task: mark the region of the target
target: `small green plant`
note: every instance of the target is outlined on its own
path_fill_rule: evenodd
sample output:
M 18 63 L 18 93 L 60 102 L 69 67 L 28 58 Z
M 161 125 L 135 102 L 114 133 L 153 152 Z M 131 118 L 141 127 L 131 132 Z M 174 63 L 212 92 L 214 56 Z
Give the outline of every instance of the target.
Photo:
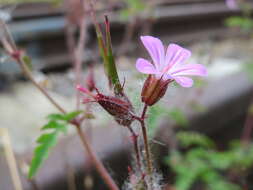
M 126 4 L 126 8 L 122 10 L 121 9 L 120 16 L 121 18 L 125 20 L 129 19 L 129 17 L 137 16 L 138 15 L 147 8 L 146 7 L 146 6 L 144 2 L 142 1 L 144 0 L 124 0 L 124 1 Z
M 238 16 L 235 16 L 231 17 L 227 19 L 226 18 L 225 24 L 230 27 L 237 27 L 241 29 L 246 32 L 248 32 L 252 30 L 253 28 L 253 21 L 252 19 L 248 17 Z
M 181 148 L 186 149 L 183 153 L 178 150 L 173 150 L 170 154 L 166 159 L 166 162 L 171 168 L 176 175 L 174 185 L 177 190 L 187 190 L 192 188 L 196 184 L 204 186 L 204 189 L 213 190 L 240 190 L 242 185 L 238 183 L 232 181 L 230 176 L 237 176 L 234 178 L 241 178 L 246 175 L 249 170 L 253 165 L 253 144 L 245 145 L 237 141 L 232 142 L 230 146 L 227 150 L 223 151 L 218 151 L 215 147 L 215 143 L 211 139 L 204 135 L 196 132 L 187 132 L 178 132 L 177 135 L 178 142 Z

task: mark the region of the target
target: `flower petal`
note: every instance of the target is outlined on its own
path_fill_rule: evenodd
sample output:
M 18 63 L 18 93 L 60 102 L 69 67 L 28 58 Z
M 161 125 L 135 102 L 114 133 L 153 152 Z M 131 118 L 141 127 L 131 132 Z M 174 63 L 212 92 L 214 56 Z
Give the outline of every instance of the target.
M 239 8 L 239 6 L 237 1 L 235 0 L 226 0 L 225 2 L 228 8 L 232 10 L 240 9 Z
M 198 76 L 205 76 L 207 75 L 207 71 L 205 67 L 206 66 L 204 66 L 200 64 L 185 64 L 177 67 L 176 66 L 172 68 L 169 72 L 171 75 L 176 76 L 183 76 L 187 75 Z
M 152 64 L 148 61 L 142 58 L 138 58 L 140 59 L 137 59 L 136 63 L 136 67 L 138 71 L 146 74 L 156 74 L 157 72 L 153 64 Z
M 164 62 L 165 53 L 165 49 L 160 39 L 150 36 L 140 36 L 141 40 L 145 47 L 148 51 L 154 63 L 156 68 L 159 69 L 160 67 Z
M 163 80 L 168 80 L 169 79 L 174 80 L 174 77 L 169 74 L 159 73 L 161 74 L 156 74 L 156 77 L 160 79 L 162 77 Z
M 191 55 L 191 51 L 188 50 L 176 44 L 170 44 L 167 49 L 166 53 L 165 62 L 166 67 L 165 70 L 167 71 L 171 68 L 179 63 L 183 64 Z
M 178 84 L 179 84 L 183 87 L 192 87 L 193 83 L 193 80 L 192 79 L 188 77 L 177 76 L 175 77 L 174 78 Z

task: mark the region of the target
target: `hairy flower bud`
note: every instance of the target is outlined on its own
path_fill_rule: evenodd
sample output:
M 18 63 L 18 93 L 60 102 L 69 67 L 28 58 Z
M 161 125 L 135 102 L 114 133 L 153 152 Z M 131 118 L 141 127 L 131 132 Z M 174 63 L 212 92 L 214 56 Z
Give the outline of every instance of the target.
M 143 102 L 149 106 L 151 106 L 160 100 L 164 95 L 168 87 L 168 84 L 173 81 L 171 79 L 165 80 L 164 81 L 161 77 L 160 79 L 157 78 L 153 75 L 149 75 L 145 82 L 143 87 L 142 90 L 141 96 L 142 98 L 142 102 Z
M 93 101 L 95 100 L 95 102 L 99 103 L 110 115 L 114 116 L 114 119 L 121 125 L 125 126 L 129 126 L 132 122 L 134 119 L 133 108 L 130 102 L 128 101 L 123 100 L 119 98 L 111 96 L 107 96 L 102 94 L 96 89 L 97 90 L 97 94 L 95 95 L 93 94 L 87 89 L 78 85 L 77 88 L 80 91 L 92 97 Z M 91 102 L 91 100 L 87 100 L 87 97 L 84 102 Z
M 129 103 L 118 98 L 110 96 L 106 96 L 99 93 L 96 95 L 96 99 L 99 104 L 109 113 L 114 116 L 115 120 L 120 124 L 124 126 L 129 126 L 132 122 L 134 120 L 132 110 L 132 105 Z

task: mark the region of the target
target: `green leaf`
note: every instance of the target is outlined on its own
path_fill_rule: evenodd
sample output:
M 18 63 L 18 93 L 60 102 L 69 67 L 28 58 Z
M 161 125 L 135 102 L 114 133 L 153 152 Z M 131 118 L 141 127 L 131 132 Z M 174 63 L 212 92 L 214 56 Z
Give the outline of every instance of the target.
M 241 190 L 241 188 L 239 186 L 228 181 L 220 175 L 214 170 L 210 169 L 201 176 L 202 180 L 207 184 L 208 188 L 208 189 L 213 190 Z
M 42 128 L 42 130 L 52 129 L 59 130 L 63 132 L 66 132 L 67 131 L 67 127 L 66 125 L 68 124 L 64 123 L 60 123 L 54 120 L 49 121 L 46 125 L 45 124 Z
M 29 171 L 28 176 L 28 178 L 32 178 L 37 172 L 38 170 L 41 166 L 44 160 L 48 158 L 49 153 L 50 149 L 51 148 L 56 145 L 56 141 L 58 133 L 56 132 L 52 132 L 54 133 L 49 133 L 41 135 L 38 139 L 37 142 L 38 142 L 38 146 L 35 149 L 34 154 Z
M 209 138 L 206 136 L 196 132 L 187 131 L 179 131 L 176 135 L 177 139 L 178 139 L 180 144 L 185 147 L 187 147 L 193 145 L 197 145 L 202 147 L 211 148 L 215 147 L 215 145 L 213 141 Z
M 68 121 L 70 121 L 77 117 L 79 114 L 83 113 L 83 111 L 74 111 L 69 113 L 68 113 L 64 115 L 63 116 L 63 120 Z
M 48 115 L 47 119 L 48 118 L 50 120 L 56 120 L 69 121 L 73 119 L 79 115 L 80 114 L 84 112 L 82 111 L 73 111 L 75 112 L 71 112 L 64 114 L 52 114 Z
M 64 120 L 64 114 L 51 114 L 47 116 L 47 119 L 52 120 Z
M 62 132 L 66 134 L 68 122 L 78 116 L 83 111 L 76 111 L 65 114 L 50 114 L 47 118 L 50 120 L 47 124 L 43 126 L 41 130 L 43 131 L 48 130 L 53 131 L 50 133 L 45 133 L 40 136 L 37 140 L 38 145 L 37 146 L 34 151 L 33 159 L 32 160 L 29 171 L 28 176 L 30 178 L 31 178 L 36 174 L 38 170 L 41 166 L 44 160 L 48 159 L 49 152 L 52 147 L 56 145 L 58 135 Z
M 107 16 L 105 16 L 106 30 L 106 46 L 107 54 L 108 64 L 106 65 L 107 73 L 108 77 L 110 81 L 113 86 L 114 92 L 117 95 L 121 95 L 123 90 L 121 85 L 120 82 L 118 75 L 112 50 L 111 36 L 110 31 L 110 24 Z

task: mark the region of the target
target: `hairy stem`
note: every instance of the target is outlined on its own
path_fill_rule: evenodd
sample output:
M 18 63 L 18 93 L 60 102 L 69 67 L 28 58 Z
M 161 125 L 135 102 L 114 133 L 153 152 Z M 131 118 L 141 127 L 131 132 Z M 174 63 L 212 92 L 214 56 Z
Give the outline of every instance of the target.
M 148 169 L 148 174 L 151 174 L 153 169 L 151 157 L 150 148 L 148 140 L 147 132 L 145 124 L 145 118 L 148 106 L 145 103 L 142 113 L 141 118 L 139 120 L 141 124 L 142 131 L 144 142 L 144 146 L 145 150 L 146 158 Z
M 92 149 L 91 146 L 88 141 L 87 138 L 84 133 L 82 133 L 80 125 L 80 123 L 76 122 L 72 122 L 76 127 L 78 134 L 82 142 L 82 143 L 91 159 L 95 167 L 110 189 L 111 190 L 119 190 L 119 188 L 118 188 L 106 169 L 105 168 L 102 163 Z M 67 112 L 47 93 L 47 91 L 38 84 L 33 77 L 25 63 L 20 59 L 17 59 L 18 62 L 21 67 L 21 68 L 24 73 L 31 81 L 41 92 L 41 93 L 45 95 L 48 99 L 60 112 L 65 113 Z
M 141 171 L 141 168 L 140 155 L 138 143 L 138 136 L 131 127 L 132 126 L 128 126 L 128 128 L 132 135 L 134 146 L 136 157 L 137 165 L 139 170 Z
M 65 113 L 67 112 L 53 99 L 43 87 L 36 82 L 32 75 L 27 66 L 21 59 L 20 59 L 15 60 L 18 62 L 24 74 L 32 83 L 35 87 L 39 89 L 42 94 L 55 106 L 60 112 Z
M 119 189 L 111 177 L 108 173 L 107 171 L 99 159 L 98 159 L 96 154 L 92 151 L 91 146 L 87 140 L 85 139 L 87 139 L 86 135 L 82 132 L 80 125 L 76 124 L 78 125 L 75 125 L 78 133 L 83 145 L 86 149 L 97 170 L 100 174 L 102 178 L 103 178 L 105 182 L 111 190 L 119 190 Z

